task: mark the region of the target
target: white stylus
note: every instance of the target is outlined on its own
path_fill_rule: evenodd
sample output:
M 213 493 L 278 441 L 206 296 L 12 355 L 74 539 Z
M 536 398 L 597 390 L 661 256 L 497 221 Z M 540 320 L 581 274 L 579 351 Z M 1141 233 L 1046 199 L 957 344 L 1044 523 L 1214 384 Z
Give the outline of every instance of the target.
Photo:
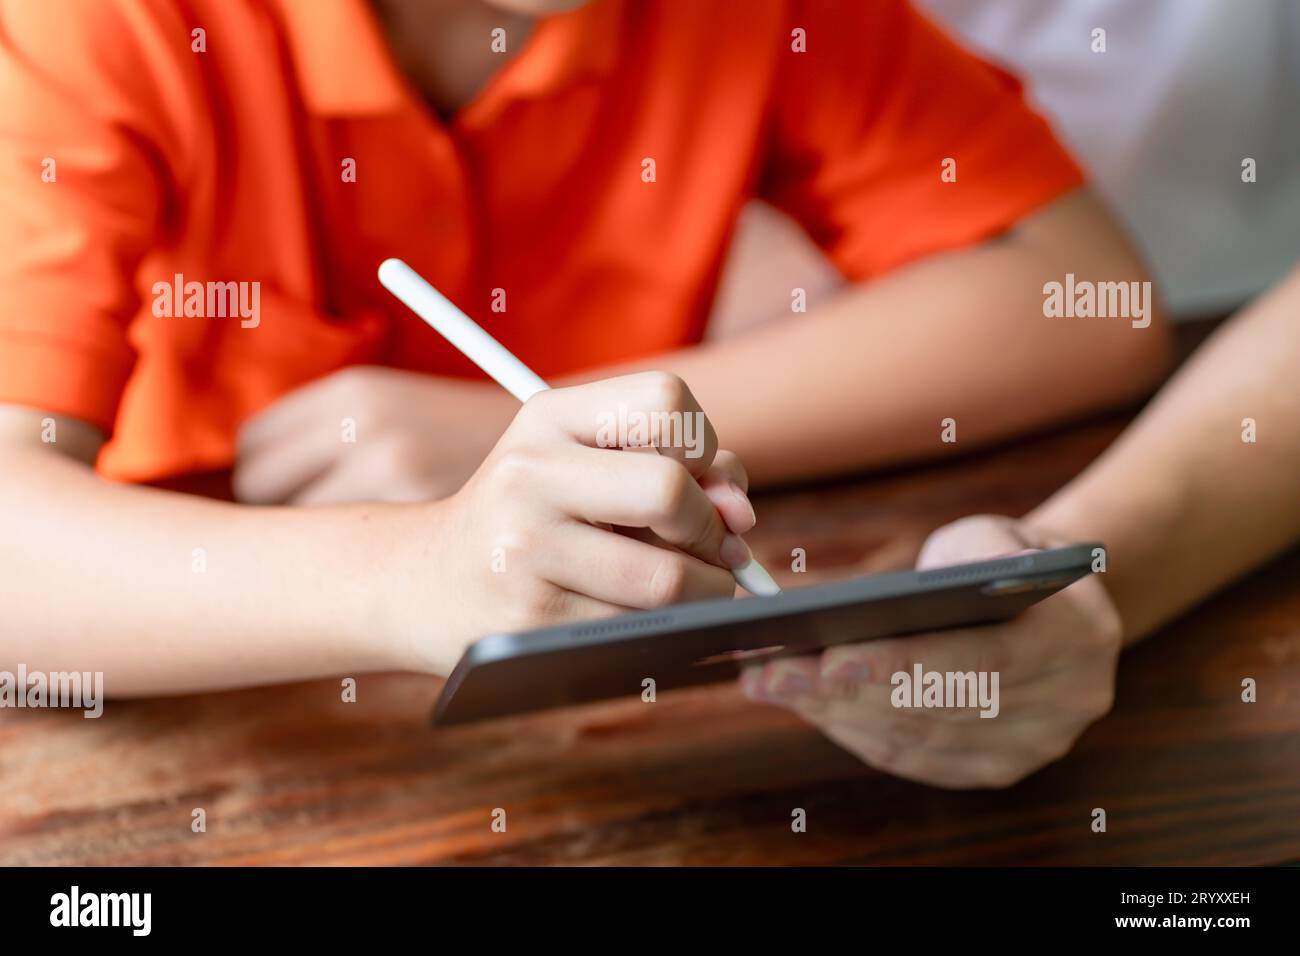
M 544 381 L 402 260 L 389 257 L 379 265 L 378 278 L 383 286 L 517 399 L 523 403 L 538 392 L 550 388 Z M 781 590 L 769 573 L 753 558 L 743 566 L 732 570 L 736 581 L 752 595 L 777 595 Z

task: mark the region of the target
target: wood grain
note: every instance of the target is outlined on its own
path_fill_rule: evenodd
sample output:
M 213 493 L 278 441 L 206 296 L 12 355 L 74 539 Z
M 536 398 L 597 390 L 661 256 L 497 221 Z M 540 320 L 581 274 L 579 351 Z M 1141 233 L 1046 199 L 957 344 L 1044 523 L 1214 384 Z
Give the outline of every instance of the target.
M 405 674 L 361 677 L 357 704 L 342 704 L 337 680 L 168 700 L 111 702 L 99 721 L 57 711 L 0 711 L 0 863 L 7 864 L 1028 864 L 1256 864 L 1300 860 L 1300 553 L 1290 554 L 1196 610 L 1125 656 L 1114 711 L 1086 734 L 1072 754 L 1011 790 L 946 793 L 872 772 L 788 714 L 746 703 L 731 686 L 664 694 L 657 703 L 622 702 L 436 732 L 426 724 L 440 681 Z M 770 568 L 788 567 L 791 548 L 807 549 L 809 572 L 782 582 L 805 583 L 909 564 L 929 529 L 972 512 L 1023 513 L 1076 473 L 1112 440 L 1124 423 L 1122 415 L 937 466 L 780 492 L 761 499 L 754 550 Z M 1258 681 L 1259 703 L 1242 704 L 1239 684 L 1246 675 Z M 1094 835 L 1089 827 L 1093 807 L 1107 808 L 1108 833 Z M 791 833 L 792 809 L 807 811 L 808 832 Z M 206 810 L 207 833 L 191 833 L 191 810 Z M 493 809 L 506 809 L 506 833 L 491 831 Z

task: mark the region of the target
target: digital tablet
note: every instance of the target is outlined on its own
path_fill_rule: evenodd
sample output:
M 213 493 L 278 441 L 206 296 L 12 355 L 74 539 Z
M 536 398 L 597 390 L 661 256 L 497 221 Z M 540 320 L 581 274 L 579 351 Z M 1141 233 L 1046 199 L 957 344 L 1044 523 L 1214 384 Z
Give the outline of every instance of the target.
M 929 570 L 886 573 L 788 591 L 772 596 L 694 602 L 595 621 L 481 638 L 466 650 L 442 689 L 433 717 L 435 725 L 451 725 L 641 693 L 650 678 L 659 691 L 732 679 L 746 663 L 810 653 L 832 645 L 1006 620 L 1090 572 L 1098 544 L 1079 545 Z

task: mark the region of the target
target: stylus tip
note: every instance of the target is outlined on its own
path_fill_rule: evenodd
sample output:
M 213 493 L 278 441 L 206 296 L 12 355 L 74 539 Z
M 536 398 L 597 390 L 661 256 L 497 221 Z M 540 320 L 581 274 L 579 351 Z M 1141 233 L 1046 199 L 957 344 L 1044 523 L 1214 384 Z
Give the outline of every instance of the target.
M 767 596 L 781 593 L 781 589 L 767 571 L 755 560 L 751 558 L 746 564 L 733 570 L 733 574 L 737 582 L 746 590 L 756 596 Z

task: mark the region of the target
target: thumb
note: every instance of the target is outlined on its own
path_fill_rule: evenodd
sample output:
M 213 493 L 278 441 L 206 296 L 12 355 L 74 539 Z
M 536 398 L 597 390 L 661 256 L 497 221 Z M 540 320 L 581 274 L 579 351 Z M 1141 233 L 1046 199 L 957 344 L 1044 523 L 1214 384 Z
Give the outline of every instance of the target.
M 1005 516 L 989 515 L 976 515 L 957 520 L 932 532 L 923 545 L 915 566 L 921 570 L 1017 554 L 1036 549 L 1020 530 L 1018 521 Z

